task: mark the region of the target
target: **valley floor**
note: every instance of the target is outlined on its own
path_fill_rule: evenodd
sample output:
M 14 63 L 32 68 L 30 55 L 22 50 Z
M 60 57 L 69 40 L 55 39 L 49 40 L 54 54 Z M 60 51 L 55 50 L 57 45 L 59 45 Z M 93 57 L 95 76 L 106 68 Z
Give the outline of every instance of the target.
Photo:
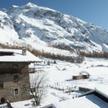
M 82 93 L 78 92 L 73 92 L 66 93 L 66 91 L 71 90 L 76 90 L 80 87 L 88 88 L 90 89 L 94 89 L 98 88 L 105 93 L 108 94 L 107 87 L 108 89 L 108 59 L 92 58 L 85 58 L 85 59 L 82 64 L 75 63 L 71 63 L 57 60 L 55 64 L 54 61 L 49 59 L 44 59 L 45 62 L 41 64 L 36 66 L 37 69 L 43 70 L 44 73 L 47 80 L 47 85 L 48 87 L 47 92 L 48 92 L 46 96 L 43 98 L 42 102 L 41 107 L 49 104 L 53 104 L 58 108 L 71 108 L 73 105 L 74 107 L 75 108 L 79 107 L 77 106 L 75 106 L 78 100 L 79 104 L 80 107 L 80 105 L 84 105 L 88 108 L 101 108 L 102 105 L 104 106 L 102 108 L 108 108 L 106 107 L 108 104 L 103 102 L 104 101 L 99 101 L 102 103 L 97 105 L 96 105 L 95 101 L 97 98 L 91 96 L 87 98 L 88 97 L 82 97 L 78 99 L 78 96 Z M 14 108 L 32 108 L 31 101 L 32 100 L 28 100 L 28 101 L 13 103 Z M 73 75 L 79 75 L 80 72 L 86 72 L 90 74 L 90 78 L 89 79 L 81 80 L 71 80 Z M 33 74 L 30 74 L 30 78 L 31 84 L 35 76 L 35 73 L 31 73 Z M 86 101 L 87 101 L 87 104 L 82 104 Z M 94 100 L 92 101 L 88 100 L 90 99 Z M 93 106 L 92 107 L 90 106 L 89 105 L 89 104 Z M 76 102 L 74 101 L 75 99 L 76 101 Z M 105 90 L 106 88 L 106 92 Z M 48 63 L 49 62 L 51 63 Z M 66 106 L 67 105 L 69 106 Z

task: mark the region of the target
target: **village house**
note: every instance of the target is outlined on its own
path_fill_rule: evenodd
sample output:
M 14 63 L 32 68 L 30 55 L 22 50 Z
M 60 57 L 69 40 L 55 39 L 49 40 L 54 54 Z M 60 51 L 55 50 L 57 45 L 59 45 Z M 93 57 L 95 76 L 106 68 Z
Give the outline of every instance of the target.
M 30 89 L 29 74 L 29 70 L 28 65 L 31 63 L 33 63 L 39 60 L 39 59 L 32 54 L 28 51 L 24 50 L 8 49 L 0 49 L 0 100 L 4 101 L 2 100 L 4 99 L 9 100 L 11 102 L 15 101 L 19 101 L 27 99 L 31 98 L 30 97 Z M 2 101 L 1 103 L 3 103 Z
M 88 79 L 90 76 L 88 72 L 80 72 L 79 75 L 74 75 L 72 76 L 72 80 L 77 80 Z

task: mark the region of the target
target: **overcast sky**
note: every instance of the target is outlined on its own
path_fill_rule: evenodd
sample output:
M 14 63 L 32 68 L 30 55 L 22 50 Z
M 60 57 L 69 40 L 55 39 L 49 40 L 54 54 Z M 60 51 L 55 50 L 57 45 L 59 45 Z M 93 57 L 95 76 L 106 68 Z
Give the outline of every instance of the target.
M 23 5 L 27 3 L 28 2 L 32 2 L 37 4 L 38 5 L 47 7 L 61 11 L 61 12 L 75 16 L 88 22 L 93 23 L 99 26 L 103 26 L 101 27 L 108 29 L 108 0 L 0 0 L 0 8 L 8 8 L 12 5 Z

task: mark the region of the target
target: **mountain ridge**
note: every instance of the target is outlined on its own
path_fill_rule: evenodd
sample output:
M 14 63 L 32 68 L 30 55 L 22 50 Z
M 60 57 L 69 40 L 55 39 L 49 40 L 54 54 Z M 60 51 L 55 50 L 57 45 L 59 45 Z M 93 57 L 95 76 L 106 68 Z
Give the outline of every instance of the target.
M 95 51 L 96 52 L 108 52 L 108 33 L 106 30 L 94 25 L 84 21 L 76 17 L 70 16 L 66 14 L 64 14 L 60 12 L 49 8 L 37 6 L 38 5 L 31 3 L 29 3 L 22 6 L 12 6 L 6 13 L 12 23 L 12 27 L 13 31 L 18 35 L 13 36 L 16 37 L 15 39 L 12 37 L 14 41 L 12 42 L 14 43 L 18 44 L 17 45 L 22 42 L 23 44 L 23 42 L 30 45 L 34 49 L 50 53 L 50 52 L 55 53 L 63 51 L 61 50 L 65 50 L 69 53 L 66 53 L 70 55 L 73 53 L 76 53 L 78 49 L 79 50 L 85 52 L 89 52 L 91 53 Z M 16 40 L 17 38 L 17 42 Z

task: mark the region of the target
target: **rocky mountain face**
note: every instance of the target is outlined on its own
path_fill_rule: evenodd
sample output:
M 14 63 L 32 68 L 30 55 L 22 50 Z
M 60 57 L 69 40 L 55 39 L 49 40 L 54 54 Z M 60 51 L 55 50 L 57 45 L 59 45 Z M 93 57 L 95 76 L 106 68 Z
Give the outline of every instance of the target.
M 28 4 L 21 6 L 13 6 L 8 10 L 5 12 L 0 11 L 0 42 L 5 43 L 9 42 L 10 43 L 17 44 L 17 45 L 23 41 L 27 44 L 31 45 L 31 47 L 37 50 L 44 51 L 50 53 L 60 53 L 64 54 L 71 55 L 71 52 L 76 52 L 76 50 L 79 50 L 89 52 L 95 52 L 93 51 L 100 52 L 108 52 L 108 32 L 100 27 L 94 25 L 81 20 L 78 18 L 64 14 L 58 11 L 51 9 L 43 7 L 40 7 L 32 3 L 28 3 Z

